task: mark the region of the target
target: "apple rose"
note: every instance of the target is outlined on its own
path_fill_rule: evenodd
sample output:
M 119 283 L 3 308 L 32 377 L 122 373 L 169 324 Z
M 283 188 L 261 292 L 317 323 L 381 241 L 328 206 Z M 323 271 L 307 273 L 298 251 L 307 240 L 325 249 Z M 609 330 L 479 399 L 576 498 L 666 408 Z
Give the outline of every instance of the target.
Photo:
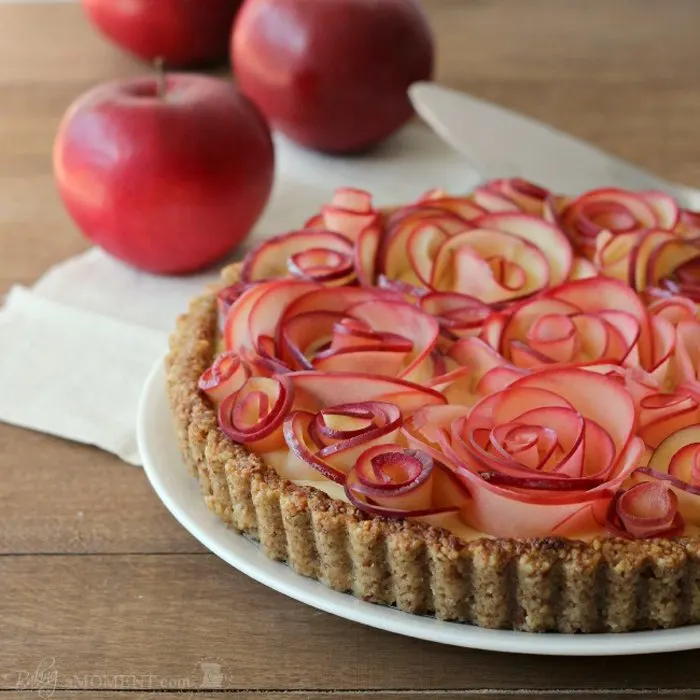
M 323 229 L 339 233 L 352 242 L 356 242 L 361 232 L 376 221 L 378 213 L 373 206 L 371 194 L 363 190 L 352 188 L 339 188 L 334 194 L 329 204 L 323 206 L 320 213 L 310 218 L 304 226 L 308 229 Z
M 363 190 L 348 188 L 340 188 L 335 193 L 330 204 L 323 206 L 321 212 L 306 222 L 306 228 L 313 230 L 327 230 L 341 235 L 353 245 L 352 259 L 357 280 L 365 286 L 370 286 L 375 282 L 377 257 L 384 229 L 383 218 L 373 206 L 371 195 Z
M 218 324 L 219 331 L 223 331 L 227 315 L 230 308 L 233 303 L 245 290 L 249 286 L 241 282 L 220 289 L 217 293 L 216 297 Z
M 439 454 L 467 486 L 472 497 L 469 507 L 462 511 L 462 517 L 476 530 L 500 537 L 578 536 L 600 530 L 615 493 L 623 482 L 636 468 L 644 450 L 643 442 L 634 436 L 635 408 L 631 398 L 620 383 L 601 375 L 576 368 L 544 369 L 519 379 L 502 390 L 483 399 L 467 414 L 455 407 L 425 407 L 408 422 L 403 432 L 411 448 L 421 446 L 432 455 Z
M 535 294 L 552 285 L 558 285 L 569 278 L 574 258 L 570 244 L 558 228 L 539 218 L 522 213 L 500 212 L 462 221 L 461 231 L 450 227 L 451 219 L 409 219 L 389 229 L 381 258 L 382 273 L 389 280 L 394 280 L 431 291 L 463 294 L 490 305 L 509 302 Z
M 363 372 L 369 369 L 375 374 L 402 378 L 416 382 L 427 381 L 440 371 L 439 355 L 436 351 L 441 327 L 433 317 L 389 292 L 358 287 L 345 287 L 334 289 L 332 294 L 321 285 L 284 280 L 259 284 L 239 297 L 229 311 L 225 332 L 226 347 L 235 353 L 247 348 L 262 356 L 274 359 L 292 370 L 315 370 L 321 372 Z
M 322 477 L 341 484 L 345 483 L 346 475 L 354 467 L 362 453 L 379 445 L 388 445 L 395 448 L 403 418 L 425 406 L 444 404 L 445 398 L 435 391 L 399 380 L 358 373 L 337 373 L 324 375 L 318 372 L 297 372 L 286 376 L 294 390 L 296 404 L 284 419 L 283 435 L 288 449 L 274 455 L 265 455 L 266 461 L 274 464 L 281 475 L 290 478 L 318 479 Z
M 235 442 L 243 444 L 251 451 L 257 454 L 263 454 L 280 448 L 284 443 L 282 429 L 284 420 L 291 410 L 295 399 L 294 388 L 288 375 L 277 375 L 270 377 L 253 376 L 248 378 L 222 401 L 218 408 L 218 421 L 221 431 Z
M 319 479 L 323 477 L 341 483 L 361 452 L 375 445 L 396 442 L 404 413 L 408 415 L 425 406 L 444 404 L 445 398 L 436 391 L 396 379 L 390 379 L 367 374 L 306 372 L 275 374 L 271 376 L 247 375 L 239 370 L 236 374 L 236 383 L 229 386 L 229 392 L 218 406 L 218 421 L 222 432 L 236 442 L 242 444 L 276 468 L 282 477 L 297 479 Z
M 484 323 L 481 336 L 507 360 L 519 367 L 536 369 L 553 364 L 573 364 L 577 365 L 612 364 L 638 367 L 664 377 L 675 346 L 675 332 L 672 324 L 660 316 L 651 316 L 635 292 L 623 283 L 609 278 L 598 277 L 568 283 L 546 291 L 538 297 L 523 303 L 506 313 L 494 314 Z
M 652 191 L 644 192 L 634 192 L 613 188 L 605 188 L 589 191 L 573 199 L 563 198 L 550 198 L 546 217 L 559 223 L 578 251 L 592 259 L 595 253 L 599 234 L 606 231 L 613 236 L 640 232 L 647 229 L 656 228 L 672 231 L 679 220 L 679 209 L 674 199 L 664 193 Z
M 349 501 L 358 508 L 370 514 L 386 517 L 422 517 L 460 512 L 470 500 L 469 493 L 459 479 L 446 467 L 421 450 L 404 449 L 396 445 L 378 445 L 369 448 L 360 454 L 354 467 L 348 472 L 344 484 L 345 493 Z
M 320 230 L 305 229 L 276 236 L 266 241 L 248 254 L 245 259 L 241 273 L 241 280 L 246 283 L 290 277 L 302 280 L 322 283 L 332 286 L 338 286 L 353 282 L 356 277 L 354 250 L 352 242 L 338 233 Z
M 619 279 L 638 291 L 642 292 L 649 287 L 660 287 L 667 290 L 696 300 L 700 299 L 700 246 L 697 240 L 685 240 L 668 231 L 657 229 L 647 229 L 628 233 L 615 235 L 607 231 L 600 232 L 596 240 L 596 248 L 594 262 L 602 274 Z
M 607 530 L 613 535 L 630 539 L 643 539 L 659 537 L 674 537 L 682 534 L 685 527 L 685 522 L 680 511 L 678 497 L 670 487 L 664 483 L 645 482 L 636 484 L 617 493 L 608 513 Z
M 518 178 L 500 179 L 487 182 L 475 189 L 474 194 L 474 201 L 490 212 L 520 211 L 537 216 L 543 216 L 545 204 L 552 194 L 548 190 L 528 181 Z
M 678 505 L 678 511 L 684 520 L 695 525 L 700 525 L 700 427 L 697 423 L 681 429 L 669 435 L 653 452 L 647 466 L 637 470 L 633 477 L 633 482 L 652 483 L 669 489 L 674 495 Z
M 286 368 L 281 364 L 269 359 L 259 357 L 249 351 L 243 351 L 240 355 L 227 351 L 218 355 L 211 366 L 202 374 L 198 382 L 198 388 L 217 406 L 229 395 L 236 392 L 252 377 L 270 377 L 274 374 L 286 372 Z

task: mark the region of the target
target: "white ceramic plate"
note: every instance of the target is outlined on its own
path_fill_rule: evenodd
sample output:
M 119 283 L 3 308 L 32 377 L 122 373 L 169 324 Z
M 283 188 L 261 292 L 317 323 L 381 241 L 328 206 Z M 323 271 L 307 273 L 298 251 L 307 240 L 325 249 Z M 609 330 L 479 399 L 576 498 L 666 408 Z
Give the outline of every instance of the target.
M 700 626 L 685 627 L 680 629 L 616 634 L 567 635 L 559 634 L 537 634 L 509 631 L 490 630 L 408 614 L 395 609 L 364 602 L 348 594 L 336 592 L 317 582 L 299 575 L 282 563 L 271 561 L 250 541 L 228 529 L 209 511 L 200 495 L 198 485 L 185 468 L 180 456 L 167 402 L 163 363 L 159 362 L 153 369 L 142 394 L 138 418 L 138 441 L 147 475 L 158 496 L 178 521 L 207 548 L 232 566 L 266 586 L 297 600 L 332 614 L 367 625 L 407 636 L 458 646 L 497 651 L 549 655 L 581 655 L 598 656 L 655 653 L 700 648 Z

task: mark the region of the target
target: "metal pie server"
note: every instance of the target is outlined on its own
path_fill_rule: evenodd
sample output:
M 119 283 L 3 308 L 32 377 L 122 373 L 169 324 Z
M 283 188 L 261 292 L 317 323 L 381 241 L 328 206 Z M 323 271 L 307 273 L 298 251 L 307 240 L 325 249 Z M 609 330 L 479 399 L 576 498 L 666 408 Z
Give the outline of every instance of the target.
M 635 190 L 660 190 L 674 196 L 683 208 L 700 209 L 700 190 L 672 183 L 583 141 L 559 131 L 544 123 L 433 82 L 418 82 L 409 87 L 409 96 L 417 112 L 446 143 L 467 157 L 471 165 L 486 179 L 506 177 L 521 177 L 559 192 L 573 194 L 605 186 L 613 186 Z

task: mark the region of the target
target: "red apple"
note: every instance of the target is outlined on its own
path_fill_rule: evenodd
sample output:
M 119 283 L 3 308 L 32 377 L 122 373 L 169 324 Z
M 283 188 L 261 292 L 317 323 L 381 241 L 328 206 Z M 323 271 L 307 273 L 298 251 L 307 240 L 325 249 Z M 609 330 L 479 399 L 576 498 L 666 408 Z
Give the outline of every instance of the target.
M 172 74 L 162 79 L 148 77 L 102 85 L 86 93 L 70 107 L 60 126 L 54 147 L 54 170 L 59 190 L 69 213 L 88 238 L 119 259 L 147 271 L 166 274 L 190 272 L 203 267 L 225 255 L 247 235 L 268 200 L 273 178 L 273 146 L 266 122 L 254 106 L 228 81 L 198 75 Z
M 263 112 L 273 126 L 303 145 L 329 152 L 351 152 L 369 147 L 389 136 L 411 117 L 412 109 L 405 91 L 412 82 L 431 78 L 433 66 L 433 41 L 424 14 L 414 0 L 245 0 L 237 17 L 232 37 L 232 61 L 241 89 Z
M 83 0 L 83 6 L 87 15 L 103 34 L 125 50 L 148 62 L 161 57 L 168 66 L 179 67 L 222 62 L 226 59 L 232 22 L 241 0 Z

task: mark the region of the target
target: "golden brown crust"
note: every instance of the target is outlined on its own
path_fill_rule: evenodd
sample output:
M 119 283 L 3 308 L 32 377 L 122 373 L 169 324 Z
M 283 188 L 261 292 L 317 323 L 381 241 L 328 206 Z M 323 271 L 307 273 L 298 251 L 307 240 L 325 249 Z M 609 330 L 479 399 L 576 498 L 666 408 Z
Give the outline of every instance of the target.
M 198 377 L 212 361 L 216 350 L 217 316 L 215 295 L 212 289 L 192 302 L 189 311 L 178 320 L 167 360 L 167 389 L 183 458 L 198 480 L 206 503 L 227 525 L 256 539 L 269 558 L 286 561 L 296 572 L 319 580 L 335 590 L 348 591 L 365 600 L 391 605 L 410 613 L 432 614 L 441 619 L 467 622 L 484 627 L 529 631 L 592 632 L 668 628 L 700 622 L 700 537 L 669 540 L 631 541 L 601 538 L 588 543 L 560 538 L 545 538 L 525 541 L 486 539 L 464 542 L 448 532 L 421 523 L 370 517 L 316 489 L 293 485 L 241 446 L 232 442 L 218 430 L 215 412 L 197 390 Z M 237 265 L 223 271 L 222 280 L 231 285 L 238 277 Z

